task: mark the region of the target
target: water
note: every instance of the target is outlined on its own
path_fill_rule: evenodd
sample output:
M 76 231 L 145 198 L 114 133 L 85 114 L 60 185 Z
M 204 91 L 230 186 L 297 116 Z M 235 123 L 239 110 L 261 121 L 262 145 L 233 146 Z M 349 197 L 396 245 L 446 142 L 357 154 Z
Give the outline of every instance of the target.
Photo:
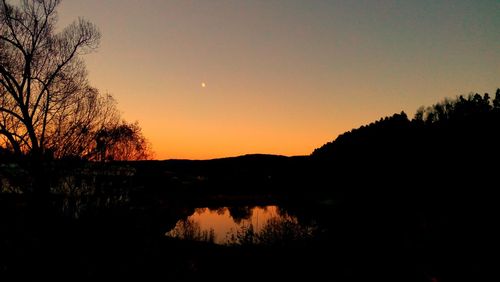
M 277 230 L 285 228 L 292 231 L 296 233 L 303 228 L 298 222 L 297 218 L 291 216 L 280 210 L 278 206 L 270 205 L 269 206 L 253 207 L 246 206 L 240 207 L 196 208 L 194 213 L 185 219 L 179 220 L 174 228 L 167 232 L 166 236 L 182 239 L 213 242 L 218 244 L 241 243 L 245 240 L 255 242 L 264 240 L 269 241 L 270 235 L 275 236 Z M 301 237 L 308 231 L 300 233 Z M 265 234 L 268 238 L 263 238 Z

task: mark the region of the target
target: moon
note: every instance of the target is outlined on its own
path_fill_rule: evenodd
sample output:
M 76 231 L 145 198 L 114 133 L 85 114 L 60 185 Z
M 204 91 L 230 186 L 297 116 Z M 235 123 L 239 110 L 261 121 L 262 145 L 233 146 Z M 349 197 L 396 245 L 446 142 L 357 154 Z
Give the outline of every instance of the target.
M 206 87 L 206 83 L 204 82 L 202 82 L 201 85 L 202 88 L 205 88 Z

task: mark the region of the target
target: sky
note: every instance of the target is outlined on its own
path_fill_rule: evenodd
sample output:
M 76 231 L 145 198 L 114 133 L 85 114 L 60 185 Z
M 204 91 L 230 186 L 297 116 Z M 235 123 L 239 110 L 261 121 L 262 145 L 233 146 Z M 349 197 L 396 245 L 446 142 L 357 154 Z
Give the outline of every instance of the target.
M 63 0 L 58 10 L 60 29 L 79 17 L 95 22 L 102 34 L 101 45 L 96 52 L 85 56 L 90 83 L 105 93 L 114 95 L 124 118 L 130 122 L 138 121 L 151 144 L 157 159 L 207 159 L 257 153 L 289 155 L 306 155 L 344 132 L 403 110 L 412 117 L 418 107 L 431 105 L 447 97 L 474 92 L 492 94 L 500 85 L 500 1 L 496 0 L 362 0 L 301 1 L 178 0 Z

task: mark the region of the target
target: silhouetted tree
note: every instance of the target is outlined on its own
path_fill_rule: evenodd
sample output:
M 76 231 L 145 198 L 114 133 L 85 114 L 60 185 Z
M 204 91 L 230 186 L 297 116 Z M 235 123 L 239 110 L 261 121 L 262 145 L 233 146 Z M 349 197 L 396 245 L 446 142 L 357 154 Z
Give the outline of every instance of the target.
M 19 155 L 29 153 L 34 156 L 49 155 L 57 158 L 74 157 L 92 160 L 106 160 L 147 159 L 151 154 L 148 143 L 144 137 L 138 124 L 129 124 L 121 120 L 115 101 L 111 95 L 103 95 L 96 89 L 89 85 L 84 64 L 80 57 L 96 49 L 100 40 L 100 34 L 96 26 L 82 19 L 73 23 L 58 33 L 54 32 L 57 19 L 56 9 L 61 0 L 22 0 L 19 6 L 11 5 L 5 0 L 0 1 L 0 146 Z
M 94 159 L 96 154 L 95 149 L 96 136 L 97 132 L 105 128 L 119 123 L 120 117 L 116 108 L 116 104 L 112 96 L 108 95 L 101 95 L 95 88 L 88 88 L 75 100 L 64 105 L 64 108 L 54 115 L 54 125 L 47 129 L 47 134 L 45 146 L 47 150 L 53 154 L 55 158 L 76 157 L 86 159 Z
M 443 101 L 426 108 L 422 107 L 418 109 L 413 120 L 419 121 L 423 121 L 428 124 L 442 122 L 452 120 L 462 119 L 472 115 L 483 114 L 490 112 L 493 108 L 497 107 L 499 103 L 497 97 L 493 102 L 493 107 L 491 104 L 489 94 L 485 93 L 482 97 L 479 93 L 471 94 L 465 97 L 461 95 L 454 99 L 444 99 Z M 499 93 L 498 89 L 496 93 Z M 500 97 L 500 94 L 496 95 Z
M 80 56 L 89 53 L 98 47 L 100 39 L 100 33 L 95 25 L 81 18 L 69 25 L 60 32 L 56 33 L 55 28 L 57 21 L 56 9 L 61 0 L 24 0 L 17 6 L 2 0 L 0 4 L 0 134 L 4 137 L 10 148 L 18 153 L 30 153 L 34 155 L 42 155 L 47 148 L 48 140 L 52 138 L 54 133 L 61 129 L 61 118 L 71 113 L 75 113 L 75 105 L 87 100 L 90 89 L 87 82 L 85 66 Z
M 497 110 L 500 109 L 500 88 L 496 90 L 495 99 L 493 101 L 493 108 Z
M 108 160 L 136 160 L 147 159 L 152 155 L 147 141 L 143 135 L 140 126 L 136 123 L 127 123 L 122 121 L 121 123 L 115 124 L 111 127 L 107 128 L 103 128 L 98 131 L 95 136 L 95 149 L 96 155 L 91 157 L 94 159 L 103 161 Z

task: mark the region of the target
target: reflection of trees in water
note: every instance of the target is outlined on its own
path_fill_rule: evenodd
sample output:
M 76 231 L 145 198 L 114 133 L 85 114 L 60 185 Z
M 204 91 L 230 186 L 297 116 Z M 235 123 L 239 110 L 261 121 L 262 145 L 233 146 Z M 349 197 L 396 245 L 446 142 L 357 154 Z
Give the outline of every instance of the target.
M 177 222 L 176 226 L 171 230 L 164 235 L 174 238 L 183 240 L 200 241 L 214 243 L 215 241 L 215 231 L 212 227 L 210 230 L 202 230 L 200 224 L 192 219 L 185 219 Z
M 264 212 L 268 212 L 270 206 L 252 205 L 254 206 L 240 206 L 224 207 L 226 206 L 218 207 L 212 207 L 196 208 L 195 211 L 196 214 L 200 215 L 204 213 L 208 210 L 211 213 L 215 213 L 219 215 L 223 215 L 227 212 L 229 212 L 229 215 L 233 220 L 236 224 L 240 225 L 244 221 L 250 220 L 252 217 L 255 209 L 259 209 Z M 280 207 L 276 207 L 276 212 L 278 216 L 283 216 L 288 214 L 288 211 Z
M 232 229 L 226 234 L 219 234 L 223 239 L 218 242 L 230 245 L 258 245 L 275 246 L 294 245 L 306 242 L 314 238 L 318 235 L 319 225 L 314 221 L 307 221 L 303 222 L 301 218 L 295 215 L 289 215 L 286 209 L 276 206 L 243 206 L 239 207 L 217 207 L 193 208 L 192 214 L 216 213 L 220 215 L 229 215 L 238 226 L 236 229 Z M 191 240 L 215 243 L 216 230 L 213 227 L 208 230 L 203 230 L 200 223 L 194 219 L 187 216 L 178 221 L 174 228 L 165 233 L 166 236 L 184 240 Z M 260 225 L 254 225 L 251 219 L 255 214 L 255 208 L 269 213 L 270 218 L 265 217 Z
M 267 222 L 263 225 L 259 231 L 255 231 L 253 225 L 243 225 L 234 233 L 229 236 L 228 240 L 228 244 L 233 245 L 262 245 L 273 246 L 294 244 L 308 240 L 313 239 L 319 228 L 315 225 L 304 225 L 300 223 L 296 217 L 291 216 L 284 214 L 280 214 L 282 215 L 269 218 Z
M 208 207 L 204 208 L 196 208 L 195 210 L 196 214 L 200 214 L 199 215 L 203 214 L 208 211 L 207 210 L 211 213 L 215 213 L 219 215 L 223 215 L 228 210 L 227 207 Z
M 206 212 L 207 208 L 195 208 L 195 213 L 200 215 Z
M 209 208 L 210 212 L 215 212 L 219 215 L 224 215 L 228 209 L 226 208 L 228 207 L 216 207 L 214 208 Z
M 235 223 L 240 224 L 243 220 L 247 220 L 251 218 L 252 217 L 253 209 L 256 207 L 246 206 L 238 206 L 234 207 L 230 207 L 228 208 L 230 215 L 233 219 Z

